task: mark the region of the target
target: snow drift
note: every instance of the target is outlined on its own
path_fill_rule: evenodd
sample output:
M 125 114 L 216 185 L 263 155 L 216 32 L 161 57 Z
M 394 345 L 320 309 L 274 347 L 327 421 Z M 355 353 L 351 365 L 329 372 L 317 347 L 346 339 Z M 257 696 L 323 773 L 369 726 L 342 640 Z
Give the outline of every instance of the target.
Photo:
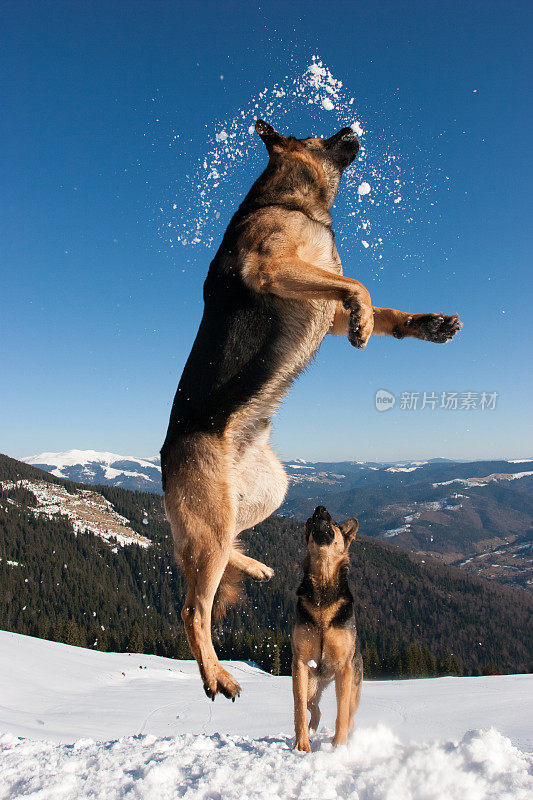
M 196 798 L 228 800 L 290 798 L 331 800 L 335 798 L 407 800 L 412 797 L 442 800 L 480 800 L 486 798 L 526 800 L 532 796 L 533 780 L 528 771 L 531 761 L 495 730 L 468 733 L 457 743 L 402 744 L 388 728 L 379 726 L 357 730 L 347 746 L 332 752 L 331 745 L 319 741 L 310 756 L 294 753 L 289 736 L 265 737 L 257 740 L 221 734 L 211 736 L 188 734 L 172 738 L 157 738 L 151 735 L 124 738 L 103 745 L 83 738 L 71 746 L 59 746 L 44 742 L 18 741 L 10 734 L 0 737 L 2 768 L 0 791 L 1 798 L 36 797 L 57 800 L 136 798 Z

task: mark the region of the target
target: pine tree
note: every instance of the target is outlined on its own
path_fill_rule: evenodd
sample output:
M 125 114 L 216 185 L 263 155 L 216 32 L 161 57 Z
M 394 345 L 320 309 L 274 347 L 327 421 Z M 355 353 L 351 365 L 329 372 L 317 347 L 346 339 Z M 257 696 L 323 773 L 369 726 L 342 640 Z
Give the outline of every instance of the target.
M 65 627 L 65 639 L 64 639 L 66 643 L 75 646 L 85 646 L 86 644 L 85 637 L 82 637 L 80 629 L 76 622 L 72 619 L 69 619 Z
M 274 646 L 274 656 L 272 668 L 272 674 L 276 676 L 280 675 L 281 668 L 281 664 L 280 651 L 279 647 L 276 643 Z
M 485 676 L 490 676 L 499 674 L 499 671 L 496 666 L 495 662 L 492 657 L 487 664 L 483 667 L 482 674 Z
M 129 652 L 134 653 L 143 653 L 144 649 L 144 639 L 142 631 L 139 624 L 135 623 L 132 628 L 132 629 L 129 641 Z
M 381 665 L 376 646 L 372 644 L 372 646 L 363 650 L 364 673 L 366 677 L 375 677 L 381 673 Z

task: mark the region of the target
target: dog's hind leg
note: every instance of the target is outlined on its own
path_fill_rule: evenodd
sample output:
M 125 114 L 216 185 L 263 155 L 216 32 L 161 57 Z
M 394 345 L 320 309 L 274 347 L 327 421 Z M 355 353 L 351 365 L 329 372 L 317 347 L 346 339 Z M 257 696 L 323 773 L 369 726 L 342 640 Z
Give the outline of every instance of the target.
M 237 486 L 236 517 L 236 534 L 250 528 L 264 520 L 274 512 L 282 503 L 288 487 L 288 480 L 282 465 L 268 443 L 270 424 L 268 424 L 257 438 L 247 448 L 236 464 L 236 469 L 238 477 Z M 257 581 L 267 581 L 273 577 L 274 571 L 266 565 L 246 555 L 236 545 L 230 552 L 229 565 Z
M 236 463 L 235 467 L 237 474 L 237 504 L 236 511 L 237 533 L 250 528 L 266 519 L 280 506 L 284 499 L 288 486 L 288 479 L 283 466 L 270 446 L 268 440 L 270 433 L 270 423 L 268 423 L 261 432 L 247 447 L 245 451 Z
M 185 548 L 181 555 L 181 560 L 187 583 L 187 593 L 182 612 L 182 617 L 192 653 L 197 661 L 207 696 L 212 700 L 218 692 L 233 700 L 240 694 L 241 688 L 231 675 L 221 666 L 214 649 L 211 636 L 211 618 L 214 598 L 227 565 L 234 531 L 229 529 L 224 541 L 220 541 L 219 537 L 209 536 L 209 545 L 198 551 L 196 548 Z
M 167 470 L 165 493 L 165 511 L 171 526 L 176 556 L 182 566 L 187 586 L 187 591 L 182 616 L 191 651 L 197 661 L 206 693 L 212 700 L 218 692 L 233 700 L 240 692 L 240 686 L 220 664 L 212 644 L 211 625 L 214 599 L 226 569 L 236 530 L 235 504 L 230 486 L 231 471 L 225 449 L 215 437 L 196 438 L 193 442 L 182 442 Z

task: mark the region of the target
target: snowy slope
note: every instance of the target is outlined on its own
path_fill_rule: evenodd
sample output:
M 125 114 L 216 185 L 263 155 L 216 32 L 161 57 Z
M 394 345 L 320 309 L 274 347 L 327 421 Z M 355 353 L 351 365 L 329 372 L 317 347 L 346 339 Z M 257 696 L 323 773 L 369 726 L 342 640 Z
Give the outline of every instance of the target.
M 149 547 L 151 543 L 149 539 L 135 532 L 129 525 L 130 521 L 116 512 L 112 504 L 98 492 L 87 490 L 77 490 L 69 491 L 62 485 L 48 481 L 28 480 L 13 481 L 0 481 L 0 490 L 9 490 L 16 487 L 23 488 L 32 493 L 35 499 L 34 505 L 25 504 L 23 508 L 37 516 L 43 515 L 53 520 L 57 514 L 67 516 L 75 532 L 90 532 L 111 544 L 124 546 L 134 544 L 144 547 Z M 6 504 L 17 507 L 21 505 L 15 500 L 9 497 Z
M 0 631 L 0 800 L 27 797 L 54 800 L 80 800 L 84 798 L 225 798 L 345 798 L 401 800 L 480 800 L 484 798 L 527 799 L 533 791 L 533 759 L 523 752 L 533 749 L 530 700 L 533 688 L 533 676 L 516 676 L 365 683 L 356 729 L 348 746 L 333 752 L 328 741 L 334 719 L 334 696 L 330 691 L 323 701 L 323 725 L 314 741 L 311 756 L 292 752 L 292 697 L 289 677 L 276 678 L 242 662 L 229 663 L 243 687 L 243 695 L 234 705 L 218 697 L 214 704 L 205 700 L 194 662 L 164 659 L 153 656 L 100 653 Z

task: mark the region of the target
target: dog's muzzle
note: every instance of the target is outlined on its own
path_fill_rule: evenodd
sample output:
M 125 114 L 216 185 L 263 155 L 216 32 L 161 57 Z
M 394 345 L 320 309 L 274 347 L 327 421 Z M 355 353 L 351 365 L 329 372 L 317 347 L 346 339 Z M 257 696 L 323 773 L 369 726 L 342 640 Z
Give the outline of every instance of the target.
M 306 521 L 306 531 L 308 535 L 312 537 L 316 544 L 320 546 L 326 546 L 332 543 L 335 534 L 333 529 L 331 516 L 324 506 L 318 506 L 311 517 Z

